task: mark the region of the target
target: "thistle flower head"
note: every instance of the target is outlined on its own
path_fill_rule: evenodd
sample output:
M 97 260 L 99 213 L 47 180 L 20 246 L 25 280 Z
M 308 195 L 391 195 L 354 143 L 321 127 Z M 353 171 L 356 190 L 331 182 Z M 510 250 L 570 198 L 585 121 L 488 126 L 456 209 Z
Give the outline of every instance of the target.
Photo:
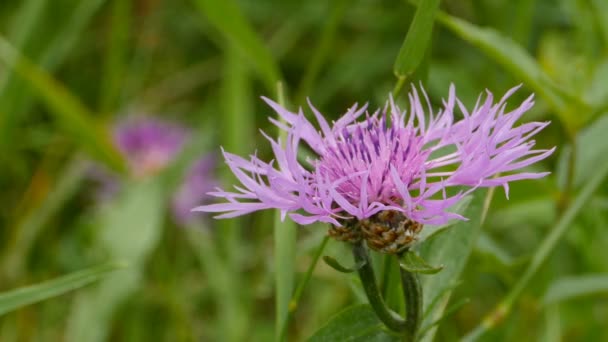
M 142 177 L 154 174 L 168 165 L 177 155 L 181 150 L 187 139 L 187 132 L 183 127 L 156 119 L 144 118 L 135 118 L 123 122 L 118 125 L 114 132 L 114 140 L 116 145 L 127 161 L 130 169 L 135 177 Z
M 414 234 L 420 230 L 420 224 L 443 224 L 452 219 L 467 219 L 448 210 L 476 187 L 504 186 L 508 195 L 508 181 L 539 178 L 549 174 L 524 172 L 519 170 L 549 156 L 554 150 L 534 150 L 535 141 L 530 138 L 549 124 L 533 122 L 515 126 L 516 121 L 534 104 L 532 95 L 513 111 L 506 112 L 506 100 L 518 88 L 513 88 L 496 104 L 490 91 L 469 112 L 455 94 L 455 88 L 451 85 L 448 98 L 439 112 L 433 113 L 427 95 L 422 91 L 424 101 L 414 88 L 409 95 L 410 111 L 402 111 L 391 98 L 384 108 L 371 114 L 366 111 L 367 107 L 354 105 L 338 120 L 330 124 L 313 105 L 309 105 L 316 118 L 319 129 L 305 117 L 301 109 L 298 113 L 293 113 L 268 99 L 263 98 L 281 119 L 269 119 L 288 134 L 285 142 L 265 136 L 271 144 L 275 159 L 267 164 L 254 155 L 248 160 L 224 151 L 226 163 L 242 184 L 231 191 L 218 190 L 209 194 L 226 199 L 225 203 L 206 205 L 193 210 L 222 213 L 217 218 L 229 218 L 264 209 L 277 209 L 300 224 L 308 224 L 319 221 L 330 223 L 342 230 L 356 222 L 378 222 L 379 216 L 389 212 L 414 223 L 405 228 L 398 222 L 381 227 L 373 226 L 369 230 L 401 230 Z M 302 161 L 298 153 L 304 144 L 314 152 L 314 156 Z M 457 121 L 454 112 L 457 106 L 464 117 Z

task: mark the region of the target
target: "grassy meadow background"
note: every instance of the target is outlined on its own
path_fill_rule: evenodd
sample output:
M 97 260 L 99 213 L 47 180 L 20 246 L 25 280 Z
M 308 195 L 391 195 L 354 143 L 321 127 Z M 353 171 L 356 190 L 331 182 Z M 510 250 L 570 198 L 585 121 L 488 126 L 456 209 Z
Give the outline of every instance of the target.
M 60 288 L 79 287 L 59 296 L 37 292 L 45 301 L 22 307 L 0 296 L 0 341 L 273 341 L 278 332 L 291 341 L 305 340 L 345 307 L 366 302 L 355 276 L 338 273 L 320 261 L 304 287 L 300 287 L 327 231 L 323 224 L 296 228 L 288 222 L 280 223 L 271 211 L 220 222 L 203 216 L 186 226 L 175 223 L 170 213 L 169 200 L 193 161 L 210 153 L 218 157 L 216 178 L 225 185 L 235 181 L 221 161 L 220 146 L 233 153 L 271 158 L 270 146 L 258 130 L 277 134 L 267 118 L 275 114 L 259 97 L 278 98 L 277 83 L 282 85 L 286 103 L 293 109 L 305 105 L 308 97 L 329 119 L 335 119 L 354 103 L 369 102 L 372 108 L 384 105 L 388 94 L 396 88 L 395 60 L 402 83 L 399 100 L 404 105 L 410 82 L 422 83 L 437 109 L 452 82 L 464 103 L 471 107 L 486 88 L 500 98 L 511 86 L 524 85 L 508 102 L 513 105 L 535 92 L 536 105 L 521 121 L 552 121 L 536 138 L 539 148 L 558 147 L 554 154 L 534 169 L 552 171 L 545 179 L 512 183 L 508 202 L 502 189 L 496 189 L 480 230 L 461 245 L 456 235 L 449 248 L 430 250 L 433 261 L 452 260 L 460 265 L 441 271 L 450 276 L 448 314 L 433 333 L 436 341 L 456 341 L 490 316 L 484 341 L 608 341 L 608 90 L 608 2 L 601 0 L 443 0 L 433 25 L 433 15 L 413 20 L 416 9 L 409 1 L 151 0 L 1 0 L 0 11 L 0 292 L 89 269 Z M 191 139 L 178 158 L 161 172 L 144 179 L 132 176 L 110 139 L 113 125 L 130 116 L 149 116 L 180 123 L 191 129 Z M 119 193 L 104 201 L 97 196 L 99 185 L 90 177 L 92 165 L 113 170 L 122 180 Z M 330 240 L 322 253 L 352 265 L 347 246 Z M 387 264 L 380 276 L 388 280 L 396 265 Z M 507 307 L 499 317 L 490 314 L 500 302 Z M 386 281 L 387 293 L 394 293 L 396 285 Z M 290 299 L 297 287 L 297 306 Z M 95 283 L 80 287 L 74 281 Z M 109 272 L 117 261 L 122 268 Z M 408 47 L 401 57 L 403 40 Z

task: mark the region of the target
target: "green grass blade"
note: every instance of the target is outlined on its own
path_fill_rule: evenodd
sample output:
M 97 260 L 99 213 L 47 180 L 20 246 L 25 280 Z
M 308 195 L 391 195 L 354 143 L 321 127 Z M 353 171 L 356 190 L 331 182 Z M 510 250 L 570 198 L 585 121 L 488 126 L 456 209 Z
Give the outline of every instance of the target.
M 553 282 L 547 290 L 543 298 L 543 303 L 546 305 L 550 305 L 559 302 L 569 300 L 573 298 L 600 293 L 608 293 L 608 274 L 589 274 L 591 275 L 571 276 L 560 278 Z
M 38 53 L 34 56 L 27 56 L 32 59 L 32 64 L 36 64 L 49 72 L 55 70 L 61 63 L 76 43 L 95 12 L 96 12 L 105 0 L 91 0 L 80 2 L 70 14 L 66 14 L 67 20 L 59 22 L 62 26 L 55 36 L 44 41 L 45 46 L 41 48 L 42 52 Z M 0 83 L 0 145 L 11 146 L 12 140 L 17 132 L 16 126 L 20 117 L 30 109 L 35 102 L 32 98 L 32 91 L 27 85 L 27 81 L 22 80 L 12 69 L 7 74 L 6 83 Z M 45 7 L 41 5 L 47 1 L 37 1 L 42 4 L 35 4 L 31 0 L 23 10 L 31 13 L 19 17 L 18 23 L 14 36 L 10 36 L 8 40 L 13 42 L 16 51 L 24 51 L 25 46 L 30 38 L 30 33 L 35 30 L 44 19 Z
M 131 17 L 132 1 L 118 0 L 114 0 L 112 6 L 110 24 L 108 28 L 107 41 L 105 48 L 104 64 L 103 69 L 103 77 L 101 81 L 101 90 L 99 108 L 100 113 L 106 115 L 113 111 L 119 99 L 122 88 L 123 79 L 127 65 L 126 60 L 126 52 L 129 46 L 128 42 Z
M 313 86 L 322 67 L 326 60 L 329 56 L 337 33 L 340 22 L 344 15 L 348 2 L 344 0 L 338 0 L 340 1 L 331 2 L 331 12 L 327 21 L 322 30 L 318 44 L 305 72 L 301 82 L 296 93 L 295 102 L 298 105 L 302 103 L 307 96 L 309 96 Z
M 440 0 L 427 0 L 421 2 L 418 7 L 408 30 L 407 34 L 401 47 L 393 68 L 394 73 L 399 79 L 403 79 L 411 75 L 421 63 L 429 46 L 433 29 L 434 19 L 440 4 Z
M 214 27 L 218 30 L 231 46 L 239 52 L 245 60 L 249 61 L 260 76 L 269 92 L 274 92 L 276 83 L 282 79 L 280 70 L 271 53 L 266 47 L 260 37 L 256 33 L 234 0 L 194 0 L 200 11 Z
M 6 313 L 24 306 L 28 305 L 58 296 L 91 283 L 100 279 L 107 275 L 108 273 L 125 266 L 116 262 L 104 264 L 80 271 L 38 284 L 21 288 L 0 294 L 0 316 Z
M 43 0 L 30 0 L 23 2 L 18 14 L 15 17 L 14 25 L 9 33 L 8 38 L 19 49 L 23 49 L 26 42 L 30 37 L 35 26 L 40 20 L 41 16 L 44 12 L 45 5 L 47 2 Z M 4 96 L 6 88 L 11 82 L 14 76 L 10 69 L 9 71 L 1 74 L 0 77 L 0 97 Z
M 120 155 L 110 142 L 108 133 L 100 128 L 92 119 L 93 115 L 83 104 L 60 83 L 49 74 L 32 63 L 13 48 L 10 43 L 0 36 L 0 61 L 9 67 L 14 69 L 41 97 L 64 131 L 80 146 L 94 157 L 113 169 L 122 171 L 124 166 Z
M 553 108 L 560 119 L 574 132 L 583 125 L 592 112 L 583 101 L 555 84 L 532 57 L 519 45 L 510 38 L 491 28 L 481 28 L 458 18 L 439 12 L 437 16 L 438 21 L 458 36 L 481 50 L 506 69 L 518 79 L 523 80 L 525 85 L 530 87 L 536 92 Z

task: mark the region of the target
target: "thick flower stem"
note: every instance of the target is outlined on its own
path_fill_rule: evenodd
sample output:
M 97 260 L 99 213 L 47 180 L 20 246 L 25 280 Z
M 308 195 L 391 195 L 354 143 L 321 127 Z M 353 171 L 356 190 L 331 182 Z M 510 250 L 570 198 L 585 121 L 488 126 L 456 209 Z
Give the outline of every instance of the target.
M 373 268 L 366 248 L 363 243 L 356 243 L 353 248 L 353 255 L 357 264 L 364 264 L 358 271 L 359 276 L 370 304 L 378 317 L 389 329 L 402 335 L 408 341 L 414 341 L 420 323 L 422 307 L 422 291 L 416 275 L 406 271 L 401 270 L 401 279 L 407 307 L 407 314 L 405 319 L 390 309 L 386 304 L 377 286 Z
M 407 271 L 400 267 L 401 279 L 406 306 L 406 331 L 411 332 L 411 340 L 413 340 L 420 327 L 422 319 L 423 302 L 422 301 L 422 288 L 417 274 Z

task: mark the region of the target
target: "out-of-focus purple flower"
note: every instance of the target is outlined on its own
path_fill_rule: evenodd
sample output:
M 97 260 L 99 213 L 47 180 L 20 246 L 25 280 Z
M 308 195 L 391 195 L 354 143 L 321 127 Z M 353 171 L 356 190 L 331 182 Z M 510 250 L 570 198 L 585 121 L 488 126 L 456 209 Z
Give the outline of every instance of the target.
M 183 146 L 187 139 L 188 134 L 185 128 L 178 125 L 156 119 L 146 118 L 133 118 L 122 123 L 117 126 L 114 133 L 114 139 L 115 143 L 124 156 L 134 177 L 144 177 L 155 173 L 167 166 L 181 151 Z
M 207 193 L 215 188 L 218 184 L 214 176 L 214 170 L 216 166 L 216 158 L 212 154 L 197 161 L 190 169 L 181 185 L 173 196 L 172 205 L 172 210 L 175 221 L 182 226 L 186 226 L 194 220 L 196 216 L 191 209 L 196 206 L 208 202 L 211 197 Z
M 285 144 L 266 135 L 273 149 L 275 160 L 267 163 L 253 156 L 248 160 L 224 151 L 226 163 L 242 184 L 230 192 L 219 189 L 209 194 L 224 199 L 228 202 L 197 207 L 195 211 L 223 213 L 217 218 L 229 218 L 264 209 L 279 209 L 284 217 L 288 214 L 296 223 L 307 224 L 320 221 L 339 226 L 343 223 L 365 220 L 381 212 L 395 212 L 409 220 L 422 224 L 443 224 L 452 219 L 467 219 L 457 214 L 449 212 L 449 208 L 477 187 L 503 186 L 508 196 L 508 182 L 523 179 L 533 179 L 545 176 L 548 172 L 535 173 L 518 171 L 549 156 L 555 149 L 534 150 L 535 141 L 530 138 L 547 126 L 548 122 L 533 122 L 515 126 L 515 122 L 534 105 L 532 95 L 513 111 L 505 112 L 506 101 L 518 87 L 512 89 L 495 105 L 491 92 L 487 92 L 485 99 L 480 98 L 472 111 L 467 110 L 455 94 L 455 88 L 451 85 L 448 98 L 442 110 L 434 114 L 425 92 L 423 101 L 415 89 L 409 94 L 410 106 L 409 113 L 400 110 L 391 99 L 383 109 L 371 114 L 366 112 L 367 106 L 359 107 L 355 104 L 339 119 L 330 125 L 319 111 L 309 104 L 317 120 L 320 130 L 305 118 L 301 109 L 296 115 L 269 99 L 263 98 L 278 114 L 282 120 L 269 119 L 277 126 L 288 133 Z M 304 142 L 317 155 L 304 163 L 299 161 L 298 152 Z M 457 121 L 454 115 L 454 107 L 459 107 L 464 117 Z

